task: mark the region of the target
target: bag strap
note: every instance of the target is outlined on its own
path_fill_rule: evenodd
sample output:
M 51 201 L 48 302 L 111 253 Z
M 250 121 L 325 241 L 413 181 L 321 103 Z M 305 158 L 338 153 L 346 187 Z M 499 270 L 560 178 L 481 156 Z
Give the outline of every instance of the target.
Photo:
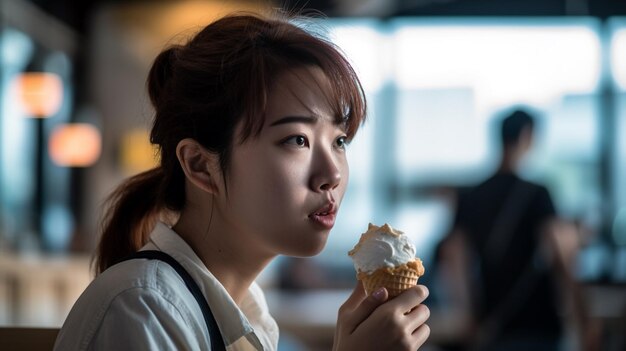
M 517 179 L 502 206 L 495 220 L 491 230 L 485 241 L 486 243 L 484 249 L 486 257 L 488 257 L 492 263 L 497 264 L 509 249 L 516 228 L 535 193 L 535 188 L 527 185 L 524 181 Z
M 203 314 L 210 337 L 211 346 L 211 350 L 216 351 L 225 351 L 225 345 L 220 331 L 216 321 L 206 300 L 199 287 L 188 272 L 184 269 L 182 265 L 171 256 L 162 251 L 154 250 L 146 250 L 135 252 L 121 261 L 124 261 L 134 259 L 155 259 L 169 264 L 183 280 L 186 286 L 196 300 Z

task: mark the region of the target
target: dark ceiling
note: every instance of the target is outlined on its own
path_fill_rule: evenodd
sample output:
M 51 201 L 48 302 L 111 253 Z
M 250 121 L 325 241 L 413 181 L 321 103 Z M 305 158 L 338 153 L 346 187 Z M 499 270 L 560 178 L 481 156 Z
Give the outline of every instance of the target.
M 258 0 L 291 9 L 310 9 L 319 11 L 331 17 L 347 17 L 365 14 L 360 10 L 352 10 L 357 7 L 351 4 L 370 4 L 370 10 L 365 12 L 367 16 L 384 18 L 404 16 L 591 16 L 603 19 L 611 16 L 626 15 L 626 0 L 620 0 L 273 0 Z M 102 4 L 147 2 L 147 0 L 85 0 L 81 1 L 73 0 L 30 0 L 42 9 L 80 32 L 86 29 L 90 20 L 93 9 Z M 151 0 L 150 2 L 160 1 L 164 2 L 173 0 Z

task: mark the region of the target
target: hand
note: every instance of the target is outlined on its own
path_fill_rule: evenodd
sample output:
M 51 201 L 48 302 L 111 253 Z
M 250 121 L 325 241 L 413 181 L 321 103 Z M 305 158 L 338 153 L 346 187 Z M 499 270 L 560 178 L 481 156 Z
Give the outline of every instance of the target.
M 422 303 L 428 295 L 428 289 L 422 285 L 411 288 L 389 301 L 387 290 L 382 288 L 367 296 L 360 281 L 351 295 L 339 310 L 338 320 L 333 347 L 333 351 L 354 350 L 382 350 L 415 351 L 426 341 L 430 333 L 430 329 L 425 323 L 430 314 L 429 309 Z

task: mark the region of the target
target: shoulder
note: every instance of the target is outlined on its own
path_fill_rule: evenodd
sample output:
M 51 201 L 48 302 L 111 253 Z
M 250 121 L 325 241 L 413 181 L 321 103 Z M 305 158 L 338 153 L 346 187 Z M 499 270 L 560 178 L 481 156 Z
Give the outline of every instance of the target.
M 530 205 L 529 215 L 533 217 L 536 221 L 543 222 L 548 219 L 557 216 L 557 210 L 555 204 L 548 188 L 541 184 L 524 180 L 526 186 L 523 190 L 527 195 L 528 193 Z
M 534 196 L 535 199 L 541 199 L 550 198 L 550 192 L 548 188 L 546 186 L 536 182 L 522 179 L 520 177 L 520 180 L 523 184 L 526 190 L 524 191 L 531 191 Z
M 154 260 L 137 259 L 120 263 L 108 269 L 97 277 L 83 293 L 73 307 L 59 335 L 57 346 L 64 343 L 74 349 L 85 349 L 102 333 L 114 333 L 123 334 L 132 330 L 133 323 L 142 324 L 141 318 L 148 320 L 152 318 L 179 321 L 180 325 L 201 328 L 203 321 L 202 315 L 198 313 L 195 300 L 175 271 L 165 263 Z M 137 316 L 142 317 L 138 320 L 132 320 Z
M 111 267 L 97 277 L 90 285 L 85 292 L 85 298 L 91 298 L 105 306 L 117 300 L 122 299 L 127 296 L 132 296 L 137 294 L 144 295 L 152 295 L 168 300 L 178 300 L 183 299 L 186 295 L 181 293 L 188 293 L 184 283 L 172 267 L 165 263 L 157 260 L 137 259 L 126 261 Z

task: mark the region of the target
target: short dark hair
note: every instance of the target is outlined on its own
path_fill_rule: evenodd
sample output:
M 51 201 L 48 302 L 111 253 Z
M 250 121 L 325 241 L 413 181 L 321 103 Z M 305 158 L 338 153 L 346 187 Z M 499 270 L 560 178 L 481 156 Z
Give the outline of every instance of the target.
M 520 109 L 516 109 L 502 120 L 501 125 L 501 140 L 503 146 L 512 145 L 518 142 L 521 134 L 524 129 L 527 128 L 533 129 L 535 124 L 535 118 L 527 111 Z

